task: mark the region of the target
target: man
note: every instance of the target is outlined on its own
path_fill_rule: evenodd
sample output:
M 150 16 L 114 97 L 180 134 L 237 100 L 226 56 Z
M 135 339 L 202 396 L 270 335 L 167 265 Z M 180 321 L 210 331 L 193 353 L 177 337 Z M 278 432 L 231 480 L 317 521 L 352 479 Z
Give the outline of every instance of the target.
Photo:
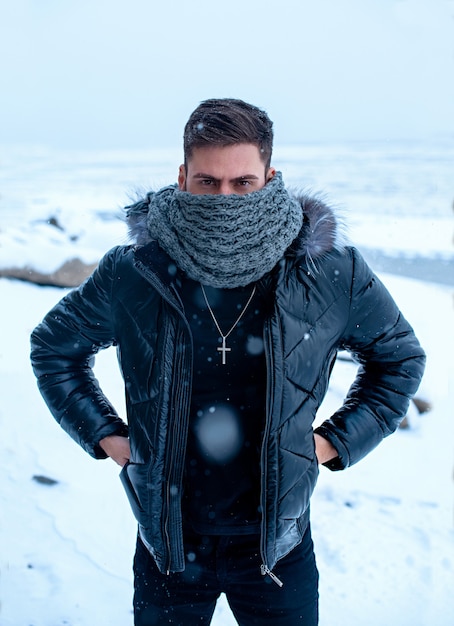
M 239 100 L 207 100 L 192 113 L 184 132 L 184 164 L 180 166 L 178 184 L 148 195 L 128 209 L 128 223 L 137 245 L 118 247 L 107 253 L 92 276 L 57 305 L 32 334 L 32 363 L 43 396 L 60 425 L 95 458 L 112 457 L 122 468 L 121 477 L 139 526 L 135 560 L 134 624 L 209 624 L 220 592 L 224 592 L 239 624 L 314 625 L 318 622 L 318 577 L 310 532 L 309 503 L 321 463 L 336 471 L 356 463 L 399 426 L 423 373 L 424 352 L 393 300 L 354 248 L 340 244 L 335 214 L 316 198 L 289 195 L 280 174 L 271 165 L 273 126 L 265 112 Z M 338 350 L 349 349 L 361 366 L 342 408 L 313 432 L 313 420 L 326 391 Z M 115 344 L 125 383 L 128 427 L 117 414 L 95 381 L 90 365 L 94 353 Z

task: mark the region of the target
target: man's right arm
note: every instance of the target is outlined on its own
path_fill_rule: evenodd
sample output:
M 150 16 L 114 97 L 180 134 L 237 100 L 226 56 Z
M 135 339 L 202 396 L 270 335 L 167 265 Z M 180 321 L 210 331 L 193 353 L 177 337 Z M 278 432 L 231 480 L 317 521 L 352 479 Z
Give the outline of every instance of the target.
M 114 408 L 102 392 L 92 370 L 93 357 L 100 349 L 108 347 L 115 342 L 115 332 L 111 317 L 112 310 L 110 293 L 114 272 L 116 254 L 115 250 L 107 254 L 93 274 L 83 285 L 66 296 L 52 309 L 32 333 L 31 342 L 31 360 L 41 393 L 52 414 L 65 431 L 94 458 L 105 458 L 107 453 L 99 445 L 100 440 L 111 435 L 127 437 L 128 431 L 126 424 L 120 419 Z

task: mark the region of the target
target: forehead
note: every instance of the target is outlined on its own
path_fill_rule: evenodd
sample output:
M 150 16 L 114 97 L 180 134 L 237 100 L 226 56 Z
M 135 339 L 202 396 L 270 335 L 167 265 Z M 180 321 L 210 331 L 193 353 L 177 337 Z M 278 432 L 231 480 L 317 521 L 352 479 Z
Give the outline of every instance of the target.
M 258 145 L 252 144 L 235 144 L 228 146 L 208 146 L 194 148 L 191 155 L 188 160 L 188 171 L 193 175 L 198 172 L 209 174 L 217 178 L 227 174 L 234 176 L 240 176 L 246 173 L 250 173 L 263 172 L 264 165 Z

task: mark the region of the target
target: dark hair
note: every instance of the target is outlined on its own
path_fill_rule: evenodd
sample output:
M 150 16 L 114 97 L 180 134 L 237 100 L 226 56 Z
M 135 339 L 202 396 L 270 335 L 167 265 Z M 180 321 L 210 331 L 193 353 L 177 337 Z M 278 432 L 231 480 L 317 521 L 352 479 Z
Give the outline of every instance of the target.
M 226 146 L 244 143 L 250 143 L 255 145 L 259 148 L 262 160 L 266 167 L 270 166 L 273 143 L 273 124 L 266 112 L 255 106 L 238 99 L 210 99 L 203 102 L 194 110 L 185 126 L 184 133 L 184 153 L 185 165 L 192 154 L 194 148 L 210 146 Z

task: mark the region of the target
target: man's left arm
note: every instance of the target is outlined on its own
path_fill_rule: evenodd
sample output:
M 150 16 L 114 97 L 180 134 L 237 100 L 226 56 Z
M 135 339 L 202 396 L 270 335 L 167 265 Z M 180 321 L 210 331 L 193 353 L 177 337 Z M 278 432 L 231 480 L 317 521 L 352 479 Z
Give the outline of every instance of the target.
M 383 438 L 394 432 L 407 412 L 410 400 L 418 388 L 425 367 L 425 355 L 412 328 L 405 319 L 388 291 L 368 266 L 357 251 L 352 248 L 353 271 L 351 287 L 349 320 L 344 333 L 343 347 L 349 351 L 360 364 L 356 378 L 350 389 L 342 407 L 329 419 L 322 423 L 315 431 L 317 458 L 330 469 L 339 470 L 356 463 L 378 445 Z

